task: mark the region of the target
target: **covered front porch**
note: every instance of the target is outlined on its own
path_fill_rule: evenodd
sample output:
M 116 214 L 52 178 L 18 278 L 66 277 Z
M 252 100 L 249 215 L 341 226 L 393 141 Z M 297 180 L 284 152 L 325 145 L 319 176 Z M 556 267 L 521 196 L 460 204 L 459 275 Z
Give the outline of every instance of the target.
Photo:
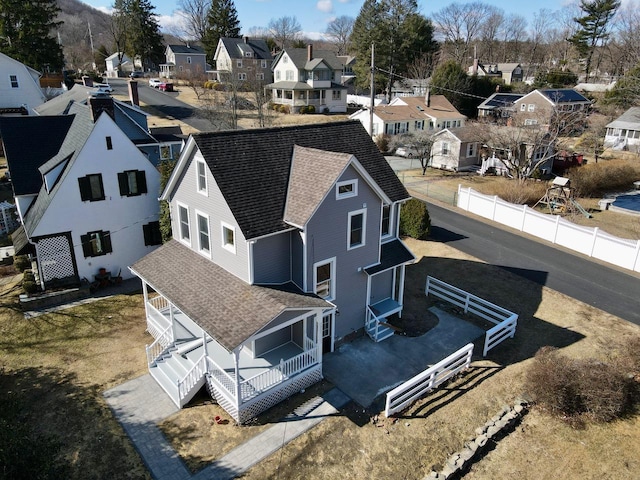
M 322 379 L 321 328 L 322 310 L 298 310 L 284 312 L 258 332 L 234 349 L 230 351 L 162 295 L 149 291 L 147 284 L 143 282 L 147 320 L 147 329 L 156 340 L 147 348 L 147 357 L 150 373 L 179 407 L 184 406 L 205 383 L 209 393 L 233 418 L 242 423 L 274 405 L 292 394 Z

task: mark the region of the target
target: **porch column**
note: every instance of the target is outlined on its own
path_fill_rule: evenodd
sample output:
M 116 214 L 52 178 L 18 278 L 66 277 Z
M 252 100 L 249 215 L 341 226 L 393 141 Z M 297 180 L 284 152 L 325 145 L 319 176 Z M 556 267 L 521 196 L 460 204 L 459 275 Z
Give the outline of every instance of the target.
M 169 307 L 170 321 L 171 323 L 172 339 L 174 343 L 176 340 L 176 333 L 173 309 L 174 308 L 171 302 L 169 302 Z
M 315 352 L 314 356 L 317 363 L 322 363 L 322 334 L 323 314 L 322 310 L 318 310 L 314 316 L 315 322 Z
M 143 294 L 146 318 L 150 317 L 149 316 L 148 309 L 148 300 L 149 302 L 148 294 L 148 290 L 146 282 L 142 281 L 143 290 Z
M 335 335 L 335 323 L 336 313 L 335 308 L 334 310 L 331 314 L 331 346 L 330 351 L 333 352 L 335 347 L 335 341 L 334 343 Z
M 234 359 L 235 384 L 236 391 L 235 393 L 236 395 L 236 406 L 238 410 L 239 415 L 239 408 L 242 402 L 241 388 L 239 366 L 239 347 L 238 348 L 233 351 Z
M 400 278 L 399 293 L 399 297 L 398 301 L 401 306 L 403 305 L 404 290 L 405 270 L 406 265 L 403 264 L 400 268 Z M 402 310 L 401 309 L 399 313 L 398 311 L 398 315 L 401 319 L 402 314 Z

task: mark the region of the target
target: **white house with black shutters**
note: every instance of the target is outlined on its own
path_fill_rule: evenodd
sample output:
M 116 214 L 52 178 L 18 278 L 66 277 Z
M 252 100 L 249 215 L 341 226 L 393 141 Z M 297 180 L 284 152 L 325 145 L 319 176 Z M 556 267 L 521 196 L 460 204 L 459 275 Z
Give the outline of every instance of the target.
M 38 280 L 43 288 L 79 283 L 83 279 L 93 282 L 100 269 L 104 269 L 112 275 L 127 278 L 133 276 L 127 267 L 161 244 L 158 219 L 159 209 L 157 198 L 160 187 L 160 174 L 144 153 L 135 145 L 114 121 L 113 102 L 108 98 L 90 98 L 89 106 L 77 105 L 65 117 L 41 117 L 34 120 L 32 127 L 23 120 L 19 129 L 25 135 L 47 142 L 47 135 L 35 129 L 44 127 L 42 122 L 62 124 L 57 133 L 61 136 L 53 140 L 55 154 L 38 168 L 41 185 L 37 193 L 23 198 L 20 213 L 23 228 L 14 240 L 30 246 L 36 260 Z

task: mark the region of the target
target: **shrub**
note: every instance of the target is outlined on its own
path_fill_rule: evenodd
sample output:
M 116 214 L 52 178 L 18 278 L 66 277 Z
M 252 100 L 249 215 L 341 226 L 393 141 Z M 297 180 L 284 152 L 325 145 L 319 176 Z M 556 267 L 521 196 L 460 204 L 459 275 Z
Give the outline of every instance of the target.
M 305 113 L 312 114 L 316 113 L 315 105 L 308 105 L 306 110 L 308 111 Z
M 299 110 L 299 114 L 304 114 L 308 113 L 308 107 L 306 106 L 301 106 Z
M 375 137 L 374 140 L 379 150 L 383 153 L 385 153 L 389 151 L 390 145 L 390 139 L 389 135 L 385 134 L 380 134 Z
M 533 180 L 529 180 L 524 182 L 520 182 L 516 180 L 504 178 L 492 183 L 491 192 L 482 192 L 487 194 L 496 195 L 505 201 L 516 204 L 522 205 L 526 204 L 531 206 L 543 197 L 548 186 L 546 183 Z
M 287 114 L 290 112 L 289 107 L 290 106 L 284 105 L 279 105 L 279 107 L 278 109 L 280 113 Z
M 626 377 L 613 365 L 592 359 L 580 360 L 573 360 L 561 355 L 555 347 L 544 347 L 537 352 L 533 363 L 527 372 L 526 385 L 535 402 L 552 414 L 573 421 L 588 419 L 598 422 L 607 422 L 619 417 L 631 406 L 633 385 L 630 379 Z
M 424 239 L 429 233 L 431 224 L 430 223 L 430 217 L 425 203 L 417 199 L 413 198 L 402 205 L 400 215 L 400 234 L 408 236 L 417 239 Z
M 14 265 L 16 269 L 20 272 L 24 272 L 25 270 L 31 266 L 31 263 L 26 255 L 20 255 L 14 257 Z
M 634 181 L 640 179 L 640 165 L 635 164 L 624 160 L 612 160 L 571 168 L 566 175 L 570 180 L 578 195 L 589 197 L 599 196 L 604 193 L 626 190 L 631 189 Z

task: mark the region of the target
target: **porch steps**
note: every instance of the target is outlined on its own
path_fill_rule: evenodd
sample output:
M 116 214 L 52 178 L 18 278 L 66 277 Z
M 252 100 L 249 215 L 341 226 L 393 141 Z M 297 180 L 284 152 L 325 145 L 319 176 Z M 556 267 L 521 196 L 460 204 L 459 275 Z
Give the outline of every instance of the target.
M 378 328 L 378 335 L 376 340 L 375 327 L 366 329 L 367 333 L 370 337 L 372 339 L 377 342 L 380 342 L 394 335 L 394 330 L 381 324 Z
M 180 408 L 186 404 L 194 396 L 204 383 L 204 378 L 190 391 L 186 398 L 180 399 L 178 389 L 178 382 L 190 371 L 194 364 L 192 360 L 178 353 L 178 346 L 174 346 L 157 359 L 154 365 L 149 368 L 150 374 L 158 383 L 176 405 Z

